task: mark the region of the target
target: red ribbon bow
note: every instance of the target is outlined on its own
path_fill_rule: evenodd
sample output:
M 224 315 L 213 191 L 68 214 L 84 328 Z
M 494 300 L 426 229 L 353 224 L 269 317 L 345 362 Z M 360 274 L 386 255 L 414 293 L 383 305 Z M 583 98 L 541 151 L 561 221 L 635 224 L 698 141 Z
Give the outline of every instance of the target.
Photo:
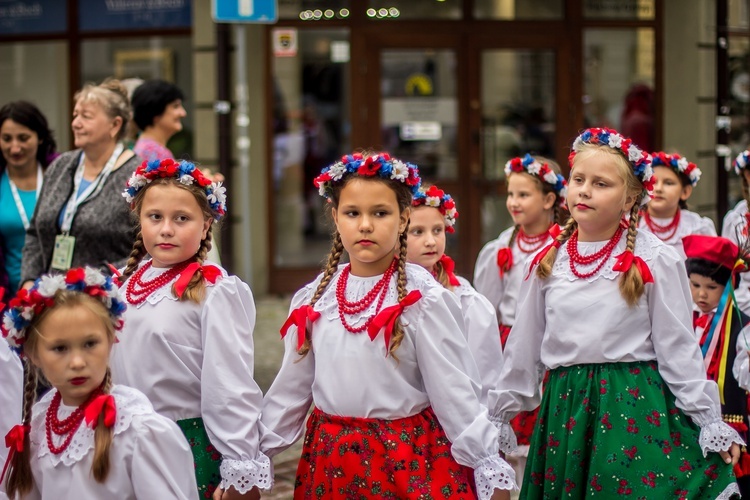
M 85 413 L 85 422 L 93 428 L 97 425 L 100 416 L 103 412 L 105 426 L 109 428 L 113 427 L 116 421 L 116 407 L 114 397 L 110 394 L 101 394 L 94 399 L 86 408 Z
M 504 276 L 504 273 L 510 271 L 513 265 L 513 256 L 511 248 L 505 247 L 507 248 L 500 248 L 497 253 L 497 265 L 499 270 L 499 274 L 501 278 Z
M 617 257 L 617 261 L 613 267 L 613 271 L 623 272 L 627 272 L 634 263 L 642 278 L 644 284 L 649 283 L 654 283 L 653 277 L 646 263 L 639 257 L 634 255 L 632 251 L 625 251 Z
M 5 437 L 5 441 L 6 447 L 10 449 L 10 452 L 7 457 L 2 472 L 0 475 L 0 484 L 3 484 L 5 479 L 5 475 L 15 453 L 21 453 L 24 449 L 26 436 L 30 431 L 30 426 L 19 424 L 12 427 Z
M 554 224 L 549 228 L 548 233 L 553 241 L 537 253 L 532 260 L 531 265 L 525 279 L 528 279 L 532 271 L 541 261 L 552 248 L 560 249 L 561 242 L 556 239 L 562 231 L 558 224 Z
M 455 263 L 452 258 L 444 254 L 439 260 L 441 264 L 449 279 L 449 283 L 453 286 L 461 286 L 459 281 L 454 273 Z
M 696 328 L 700 327 L 705 329 L 707 327 L 709 319 L 710 318 L 712 317 L 712 314 L 701 314 L 701 315 L 697 317 L 694 321 L 694 328 Z
M 297 347 L 298 351 L 302 347 L 304 343 L 308 320 L 312 323 L 316 321 L 321 315 L 319 312 L 315 311 L 313 307 L 308 304 L 299 307 L 291 313 L 283 325 L 280 330 L 281 337 L 284 338 L 288 332 L 288 329 L 293 325 L 297 327 Z
M 193 262 L 184 269 L 175 283 L 175 291 L 178 298 L 181 298 L 194 274 L 200 269 L 203 273 L 204 279 L 211 283 L 216 283 L 217 279 L 222 275 L 221 271 L 218 267 L 211 265 L 203 266 L 197 262 Z
M 414 290 L 409 293 L 397 304 L 386 308 L 380 311 L 372 320 L 367 330 L 371 341 L 375 339 L 382 328 L 385 328 L 384 339 L 387 353 L 389 348 L 392 334 L 395 327 L 395 323 L 397 319 L 406 307 L 410 306 L 417 302 L 423 296 L 419 290 Z

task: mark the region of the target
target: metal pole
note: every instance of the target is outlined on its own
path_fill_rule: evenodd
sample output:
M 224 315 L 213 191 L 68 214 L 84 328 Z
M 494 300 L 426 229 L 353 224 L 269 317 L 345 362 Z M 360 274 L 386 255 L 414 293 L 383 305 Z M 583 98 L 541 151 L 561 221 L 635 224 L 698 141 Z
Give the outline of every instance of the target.
M 716 68 L 717 72 L 716 85 L 716 103 L 717 107 L 716 126 L 717 130 L 716 141 L 717 169 L 716 195 L 718 219 L 720 222 L 728 210 L 728 177 L 726 167 L 731 160 L 731 150 L 729 144 L 729 135 L 731 124 L 729 87 L 728 32 L 727 24 L 728 20 L 728 0 L 716 0 Z
M 252 253 L 250 192 L 250 149 L 248 99 L 247 67 L 246 62 L 246 26 L 242 24 L 234 24 L 235 40 L 236 97 L 237 109 L 236 113 L 238 162 L 238 172 L 237 181 L 240 189 L 235 189 L 234 193 L 239 193 L 240 229 L 240 256 L 243 278 L 252 288 Z
M 230 25 L 217 22 L 216 27 L 217 51 L 217 100 L 214 105 L 214 110 L 217 115 L 218 139 L 218 153 L 219 171 L 225 176 L 225 183 L 229 188 L 235 184 L 232 175 L 231 113 L 230 48 Z M 232 223 L 226 219 L 221 226 L 221 264 L 232 273 L 236 273 L 234 263 L 233 236 Z

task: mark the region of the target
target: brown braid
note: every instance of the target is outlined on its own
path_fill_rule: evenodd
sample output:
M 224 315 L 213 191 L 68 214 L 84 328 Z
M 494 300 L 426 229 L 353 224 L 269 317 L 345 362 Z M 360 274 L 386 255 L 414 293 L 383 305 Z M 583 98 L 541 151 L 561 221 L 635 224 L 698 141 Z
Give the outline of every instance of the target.
M 637 267 L 633 264 L 629 270 L 622 275 L 619 282 L 619 287 L 621 295 L 630 306 L 635 306 L 644 292 L 644 284 L 643 279 Z M 634 252 L 637 229 L 640 213 L 640 202 L 643 196 L 639 194 L 630 212 L 630 221 L 627 232 L 626 247 L 626 252 Z
M 110 449 L 112 444 L 114 428 L 105 426 L 104 419 L 104 412 L 102 412 L 95 430 L 94 441 L 94 455 L 91 470 L 94 479 L 99 483 L 105 483 L 110 469 Z M 105 394 L 109 394 L 111 390 L 112 384 L 111 373 L 108 367 L 102 385 L 102 389 Z
M 199 268 L 194 274 L 188 284 L 182 296 L 179 297 L 179 301 L 186 301 L 191 300 L 199 305 L 205 297 L 205 283 L 203 271 Z M 206 258 L 212 246 L 212 238 L 213 224 L 211 224 L 208 229 L 206 236 L 201 242 L 200 246 L 196 254 L 195 259 L 198 263 L 202 265 Z M 172 287 L 172 292 L 176 295 L 175 288 L 176 282 Z
M 407 296 L 406 288 L 407 282 L 405 269 L 405 265 L 407 258 L 407 244 L 408 222 L 405 229 L 399 236 L 399 254 L 397 268 L 398 276 L 397 280 L 398 300 L 400 302 Z M 398 357 L 394 354 L 402 342 L 405 333 L 399 317 L 396 321 L 389 350 L 391 356 L 398 361 Z
M 120 283 L 124 283 L 137 269 L 139 264 L 147 253 L 145 247 L 143 240 L 142 233 L 139 229 L 134 244 L 125 268 L 119 279 Z
M 512 248 L 517 236 L 519 231 L 520 231 L 520 226 L 521 225 L 517 224 L 515 225 L 508 244 L 508 248 Z
M 554 216 L 553 223 L 560 225 L 561 227 L 565 225 L 570 217 L 570 214 L 566 207 L 556 203 L 554 210 Z
M 344 250 L 344 247 L 339 233 L 336 229 L 334 233 L 332 245 L 325 267 L 323 271 L 323 276 L 309 304 L 312 308 L 315 305 L 322 295 L 330 282 L 338 267 L 339 262 Z M 297 351 L 303 358 L 311 350 L 310 331 L 304 331 L 305 338 L 302 347 Z M 298 332 L 299 336 L 303 332 Z
M 31 468 L 30 442 L 29 433 L 27 431 L 24 438 L 23 451 L 19 453 L 14 453 L 7 472 L 6 489 L 9 498 L 15 498 L 16 494 L 23 496 L 31 491 L 33 483 L 33 478 Z M 22 423 L 30 429 L 32 410 L 36 397 L 37 379 L 37 374 L 36 367 L 25 358 L 24 365 L 24 375 L 25 373 L 23 408 Z
M 551 273 L 554 262 L 556 258 L 557 248 L 552 247 L 542 259 L 539 263 L 536 272 L 537 276 L 545 280 Z M 574 218 L 570 217 L 561 232 L 556 239 L 561 245 L 566 242 L 578 227 L 577 223 Z

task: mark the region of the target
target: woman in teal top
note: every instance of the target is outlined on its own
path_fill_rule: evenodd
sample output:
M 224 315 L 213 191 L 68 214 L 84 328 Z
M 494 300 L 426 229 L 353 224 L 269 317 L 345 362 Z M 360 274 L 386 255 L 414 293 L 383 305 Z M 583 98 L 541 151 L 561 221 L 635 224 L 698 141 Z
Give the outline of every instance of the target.
M 33 214 L 37 197 L 42 185 L 43 172 L 52 160 L 58 156 L 55 142 L 45 117 L 35 105 L 25 101 L 15 101 L 7 104 L 0 108 L 0 187 L 0 248 L 5 262 L 0 268 L 0 286 L 6 287 L 6 294 L 12 296 L 18 288 L 20 283 L 21 260 L 25 237 L 25 233 Z

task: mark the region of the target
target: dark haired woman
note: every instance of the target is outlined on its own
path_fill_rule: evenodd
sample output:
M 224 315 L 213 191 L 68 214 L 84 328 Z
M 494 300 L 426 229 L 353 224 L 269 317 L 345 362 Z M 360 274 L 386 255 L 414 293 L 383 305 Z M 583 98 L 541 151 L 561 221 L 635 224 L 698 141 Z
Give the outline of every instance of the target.
M 184 95 L 177 86 L 162 80 L 149 80 L 137 87 L 132 96 L 132 104 L 135 124 L 141 132 L 133 148 L 136 155 L 148 161 L 160 159 L 174 158 L 173 154 L 166 146 L 168 140 L 182 129 L 182 119 L 187 115 L 183 105 Z

